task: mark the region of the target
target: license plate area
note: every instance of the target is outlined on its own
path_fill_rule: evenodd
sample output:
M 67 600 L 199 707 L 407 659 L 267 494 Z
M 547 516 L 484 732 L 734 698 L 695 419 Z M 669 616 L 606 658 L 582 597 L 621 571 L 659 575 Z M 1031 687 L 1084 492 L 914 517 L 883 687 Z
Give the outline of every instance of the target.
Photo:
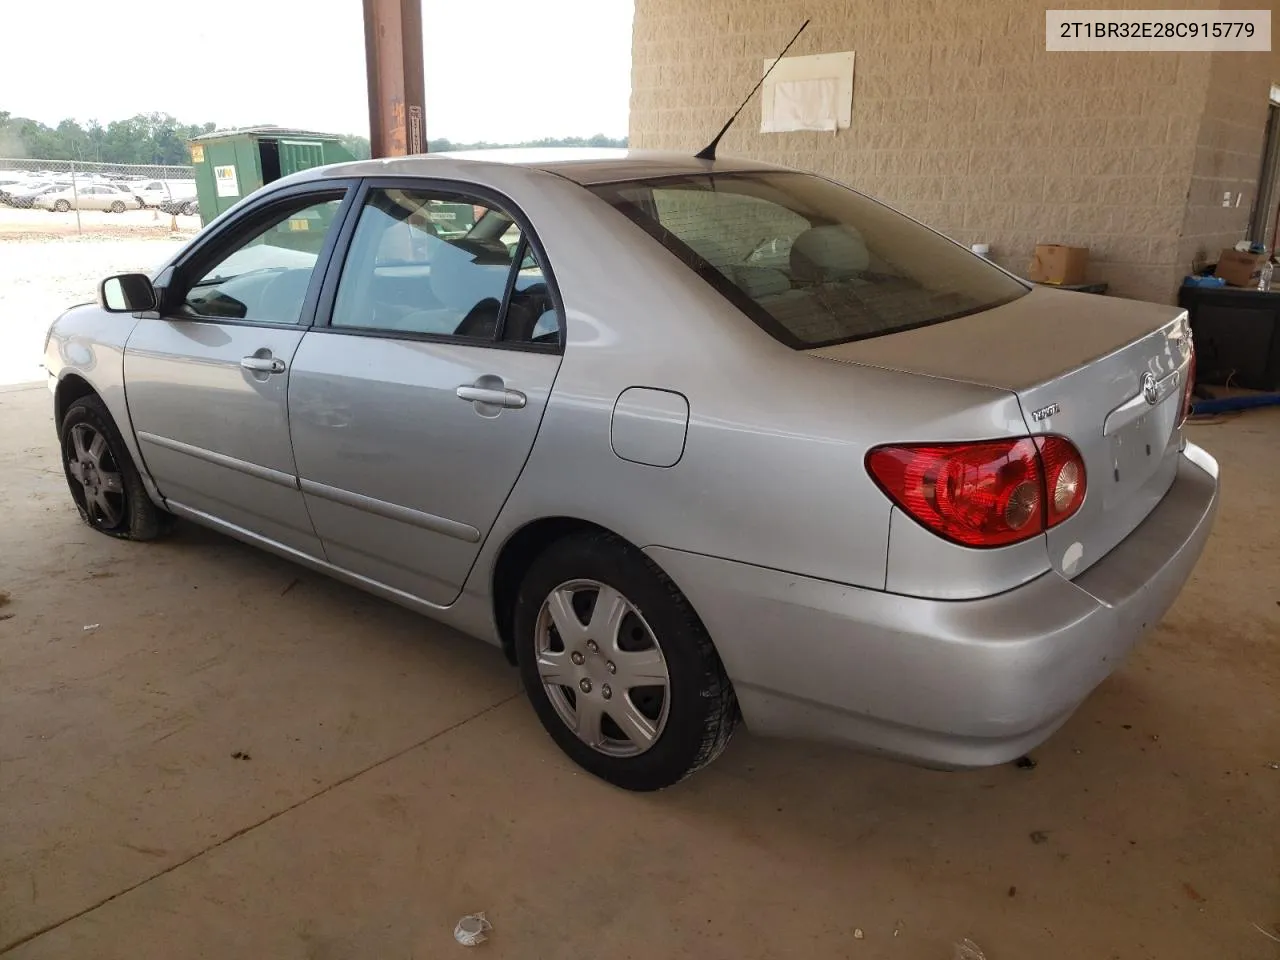
M 1166 400 L 1126 426 L 1110 438 L 1110 460 L 1111 474 L 1107 483 L 1105 501 L 1109 506 L 1130 496 L 1150 480 L 1159 470 L 1171 445 L 1171 439 L 1175 429 L 1178 404 Z

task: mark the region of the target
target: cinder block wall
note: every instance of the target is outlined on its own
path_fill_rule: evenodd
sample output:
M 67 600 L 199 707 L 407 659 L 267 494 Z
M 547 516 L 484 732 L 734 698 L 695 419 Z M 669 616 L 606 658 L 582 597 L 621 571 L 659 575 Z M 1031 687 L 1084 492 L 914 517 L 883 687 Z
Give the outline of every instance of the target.
M 1267 115 L 1265 100 L 1260 110 L 1258 91 L 1280 81 L 1280 50 L 1270 55 L 1214 54 L 1202 107 L 1178 248 L 1179 263 L 1207 258 L 1211 261 L 1224 246 L 1230 246 L 1244 235 L 1257 194 Z M 1223 208 L 1225 193 L 1232 193 L 1231 206 Z
M 696 151 L 715 133 L 760 75 L 763 59 L 775 55 L 807 15 L 813 21 L 791 53 L 856 51 L 853 126 L 838 133 L 760 134 L 760 104 L 751 104 L 722 143 L 722 151 L 822 172 L 882 199 L 965 243 L 989 242 L 999 263 L 1024 274 L 1036 242 L 1063 242 L 1091 247 L 1091 279 L 1107 281 L 1113 294 L 1169 302 L 1198 249 L 1210 254 L 1244 236 L 1260 166 L 1270 84 L 1279 58 L 1271 54 L 1047 53 L 1044 49 L 1044 7 L 1017 0 L 771 0 L 635 0 L 630 141 L 634 147 Z M 1246 192 L 1239 207 L 1221 208 L 1221 196 L 1227 188 Z

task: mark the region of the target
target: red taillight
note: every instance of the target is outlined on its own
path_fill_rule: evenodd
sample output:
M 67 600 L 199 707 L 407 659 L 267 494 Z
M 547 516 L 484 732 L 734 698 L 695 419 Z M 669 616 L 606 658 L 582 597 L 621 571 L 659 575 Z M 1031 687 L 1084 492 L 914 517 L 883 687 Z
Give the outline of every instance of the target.
M 1085 497 L 1086 479 L 1084 462 L 1073 444 L 1060 436 L 1039 437 L 969 443 L 885 446 L 873 449 L 867 456 L 868 470 L 887 495 L 913 518 L 932 531 L 955 542 L 971 547 L 997 547 L 1028 539 L 1067 519 L 1077 510 Z
M 1186 422 L 1191 413 L 1194 400 L 1193 394 L 1196 374 L 1196 355 L 1193 343 L 1192 344 L 1188 363 L 1186 380 L 1183 391 L 1183 405 L 1179 426 Z

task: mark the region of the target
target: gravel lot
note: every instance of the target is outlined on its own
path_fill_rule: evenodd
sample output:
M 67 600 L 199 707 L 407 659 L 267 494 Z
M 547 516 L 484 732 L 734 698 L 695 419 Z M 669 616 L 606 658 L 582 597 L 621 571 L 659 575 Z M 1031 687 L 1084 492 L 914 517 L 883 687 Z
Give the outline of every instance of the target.
M 128 238 L 155 235 L 167 235 L 171 232 L 193 233 L 200 228 L 199 217 L 173 217 L 153 209 L 127 211 L 123 214 L 95 211 L 82 211 L 78 223 L 75 212 L 56 213 L 39 209 L 18 209 L 0 205 L 0 240 L 17 236 L 32 236 L 40 238 L 62 236 L 116 236 Z
M 159 265 L 199 228 L 198 218 L 172 217 L 152 211 L 134 211 L 119 215 L 93 212 L 81 213 L 82 234 L 77 234 L 75 215 L 0 207 L 0 386 L 42 379 L 41 353 L 48 326 L 57 315 L 71 305 L 94 299 L 99 280 L 113 273 L 151 269 Z

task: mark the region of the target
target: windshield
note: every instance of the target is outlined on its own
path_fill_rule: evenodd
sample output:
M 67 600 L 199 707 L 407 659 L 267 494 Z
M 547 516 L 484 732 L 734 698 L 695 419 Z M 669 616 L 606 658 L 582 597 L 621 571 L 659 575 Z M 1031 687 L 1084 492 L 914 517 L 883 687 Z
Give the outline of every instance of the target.
M 916 222 L 867 197 L 816 176 L 786 172 L 757 172 L 691 176 L 600 185 L 591 189 L 648 232 L 776 339 L 796 349 L 814 348 L 906 330 L 995 307 L 1025 294 L 1027 287 L 998 268 Z

